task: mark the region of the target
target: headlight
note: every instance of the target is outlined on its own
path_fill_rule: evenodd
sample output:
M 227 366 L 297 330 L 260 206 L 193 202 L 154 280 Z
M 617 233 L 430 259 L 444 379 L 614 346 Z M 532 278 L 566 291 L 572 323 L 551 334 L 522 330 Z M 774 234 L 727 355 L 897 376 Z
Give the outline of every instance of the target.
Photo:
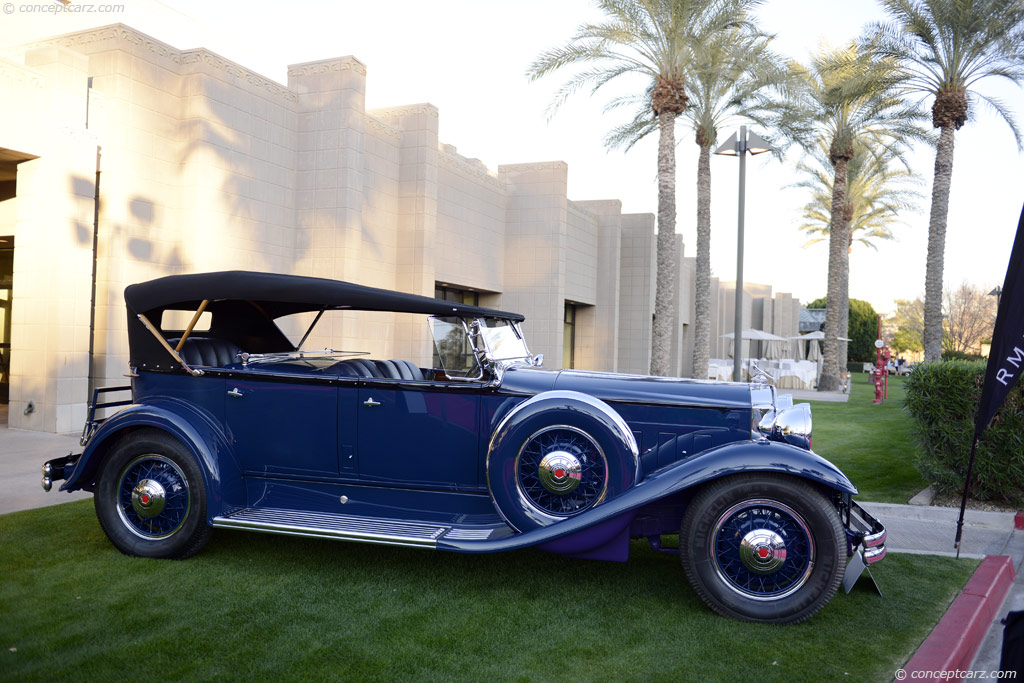
M 812 422 L 810 405 L 806 403 L 784 406 L 765 413 L 758 426 L 759 431 L 769 438 L 773 438 L 804 447 L 810 448 L 812 436 Z

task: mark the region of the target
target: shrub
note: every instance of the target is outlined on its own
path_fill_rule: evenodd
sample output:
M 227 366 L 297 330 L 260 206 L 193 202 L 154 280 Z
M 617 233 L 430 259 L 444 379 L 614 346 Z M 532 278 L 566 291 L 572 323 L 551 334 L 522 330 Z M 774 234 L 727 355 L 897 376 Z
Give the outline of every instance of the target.
M 915 464 L 919 472 L 940 492 L 953 493 L 963 490 L 974 431 L 974 422 L 986 364 L 980 361 L 949 361 L 918 365 L 906 381 L 905 409 L 912 419 L 912 431 L 919 447 Z M 979 442 L 969 496 L 981 500 L 999 500 L 1015 504 L 1024 500 L 1024 382 L 1014 387 Z
M 984 357 L 979 354 L 953 350 L 943 350 L 941 356 L 941 361 L 970 361 L 985 360 Z

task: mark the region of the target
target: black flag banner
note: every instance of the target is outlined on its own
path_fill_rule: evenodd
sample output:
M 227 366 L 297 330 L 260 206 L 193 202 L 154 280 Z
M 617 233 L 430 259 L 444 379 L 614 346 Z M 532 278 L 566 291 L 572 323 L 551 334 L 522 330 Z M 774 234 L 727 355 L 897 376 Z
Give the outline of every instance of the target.
M 979 439 L 1012 388 L 1024 372 L 1024 208 L 1022 210 L 998 306 L 989 357 L 976 416 L 974 438 L 968 466 L 955 543 L 958 555 L 968 492 Z
M 1024 211 L 1022 211 L 999 303 L 989 358 L 976 417 L 975 436 L 980 436 L 987 426 L 1024 370 Z

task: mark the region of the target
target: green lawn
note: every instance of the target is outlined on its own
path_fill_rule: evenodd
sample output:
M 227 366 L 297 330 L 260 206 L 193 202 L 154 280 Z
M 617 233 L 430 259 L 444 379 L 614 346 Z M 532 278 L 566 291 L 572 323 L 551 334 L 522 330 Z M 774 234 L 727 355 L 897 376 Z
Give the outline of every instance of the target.
M 851 399 L 846 403 L 812 401 L 813 429 L 813 449 L 837 465 L 860 490 L 859 500 L 894 503 L 905 503 L 928 484 L 913 466 L 915 445 L 910 434 L 910 418 L 903 410 L 904 378 L 895 376 L 889 378 L 888 397 L 882 404 L 873 405 L 874 390 L 866 373 L 852 373 Z
M 654 553 L 638 542 L 627 564 L 569 560 L 530 550 L 484 557 L 217 530 L 204 552 L 184 562 L 135 559 L 120 555 L 104 538 L 88 500 L 0 516 L 0 679 L 6 681 L 112 681 L 132 677 L 160 680 L 568 680 L 889 681 L 929 632 L 978 563 L 926 556 L 891 555 L 874 570 L 886 596 L 882 599 L 861 584 L 848 596 L 841 593 L 807 624 L 783 627 L 739 623 L 715 615 L 693 595 L 675 556 Z

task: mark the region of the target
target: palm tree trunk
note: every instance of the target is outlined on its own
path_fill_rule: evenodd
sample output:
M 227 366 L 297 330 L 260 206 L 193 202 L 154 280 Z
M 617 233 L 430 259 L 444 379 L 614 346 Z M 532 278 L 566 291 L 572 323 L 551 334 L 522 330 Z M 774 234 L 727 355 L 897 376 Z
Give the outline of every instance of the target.
M 846 204 L 847 158 L 841 157 L 836 159 L 834 170 L 832 205 L 829 233 L 829 256 L 828 283 L 826 299 L 826 320 L 823 344 L 823 368 L 818 387 L 818 391 L 835 391 L 840 387 L 838 338 L 840 326 L 840 310 L 842 302 L 843 255 L 847 251 L 849 239 L 845 233 L 847 227 L 844 218 L 844 208 Z
M 839 337 L 849 338 L 849 297 L 850 249 L 848 245 L 843 251 L 843 266 L 841 289 L 840 288 L 841 300 L 839 306 L 840 321 L 839 326 Z M 838 341 L 838 366 L 840 370 L 840 376 L 845 373 L 848 359 L 848 342 Z M 850 226 L 844 215 L 844 226 L 843 231 L 849 235 Z
M 657 268 L 654 319 L 652 339 L 651 375 L 668 375 L 670 370 L 670 352 L 673 329 L 676 315 L 672 305 L 676 287 L 675 240 L 675 170 L 676 172 L 674 129 L 677 114 L 664 110 L 659 114 L 658 193 Z
M 941 361 L 943 331 L 942 326 L 942 296 L 944 260 L 944 249 L 953 161 L 955 129 L 953 125 L 942 126 L 936 154 L 929 231 L 926 271 L 924 317 L 924 339 L 925 361 Z
M 709 366 L 710 344 L 709 340 L 710 324 L 710 240 L 711 236 L 710 213 L 711 180 L 710 161 L 710 144 L 701 144 L 700 148 L 697 173 L 697 230 L 696 253 L 694 336 L 692 376 L 698 379 L 707 379 Z

